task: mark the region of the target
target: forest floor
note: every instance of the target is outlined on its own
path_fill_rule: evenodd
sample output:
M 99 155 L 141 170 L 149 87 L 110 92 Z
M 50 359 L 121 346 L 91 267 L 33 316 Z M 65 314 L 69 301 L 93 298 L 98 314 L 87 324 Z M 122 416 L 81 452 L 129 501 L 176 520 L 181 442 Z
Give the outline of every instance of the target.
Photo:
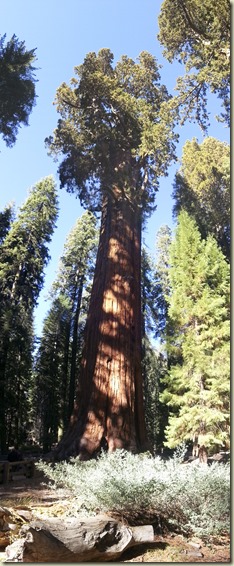
M 178 563 L 230 563 L 230 537 L 227 535 L 216 537 L 209 537 L 204 540 L 197 537 L 193 537 L 187 538 L 180 534 L 172 533 L 155 534 L 154 542 L 126 550 L 118 562 L 143 562 L 158 563 L 162 562 L 171 563 L 175 562 Z M 0 505 L 7 507 L 21 515 L 26 521 L 30 520 L 31 516 L 35 517 L 56 516 L 62 515 L 69 500 L 69 495 L 67 491 L 61 489 L 54 491 L 49 488 L 41 475 L 37 477 L 28 479 L 24 478 L 15 480 L 6 485 L 0 485 Z M 4 546 L 0 548 L 0 563 L 4 563 L 6 559 Z

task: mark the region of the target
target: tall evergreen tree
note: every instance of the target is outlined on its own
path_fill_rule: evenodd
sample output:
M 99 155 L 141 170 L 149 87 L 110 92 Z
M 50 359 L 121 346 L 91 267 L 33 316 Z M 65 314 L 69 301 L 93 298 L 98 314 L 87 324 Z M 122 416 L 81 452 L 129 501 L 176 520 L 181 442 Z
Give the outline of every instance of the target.
M 141 277 L 142 301 L 142 364 L 143 384 L 145 412 L 147 436 L 150 442 L 151 448 L 155 450 L 157 443 L 157 437 L 159 429 L 159 416 L 158 412 L 159 398 L 159 380 L 160 374 L 157 356 L 151 342 L 152 335 L 157 319 L 157 313 L 155 307 L 155 283 L 154 279 L 155 275 L 155 271 L 153 259 L 147 251 L 145 247 L 142 248 L 142 273 Z
M 6 34 L 0 38 L 0 132 L 7 146 L 11 146 L 15 143 L 19 127 L 23 124 L 27 125 L 29 116 L 35 103 L 36 98 L 35 89 L 35 80 L 33 64 L 36 58 L 34 49 L 28 51 L 25 46 L 25 42 L 18 39 L 14 34 L 6 44 Z
M 157 61 L 147 51 L 140 54 L 138 64 L 125 56 L 113 68 L 113 54 L 107 49 L 102 49 L 98 54 L 88 53 L 83 64 L 75 68 L 76 77 L 72 79 L 71 87 L 63 83 L 56 93 L 57 108 L 61 115 L 54 137 L 48 140 L 51 152 L 65 155 L 59 169 L 61 186 L 78 193 L 81 202 L 93 210 L 102 210 L 101 232 L 85 338 L 81 377 L 81 394 L 78 407 L 73 413 L 73 423 L 57 449 L 57 456 L 62 458 L 73 453 L 79 453 L 81 458 L 88 458 L 99 449 L 104 436 L 110 450 L 121 447 L 131 450 L 143 449 L 146 444 L 141 367 L 141 312 L 140 289 L 141 267 L 141 224 L 143 215 L 152 210 L 158 186 L 158 177 L 165 174 L 169 163 L 174 157 L 176 137 L 173 132 L 173 115 L 169 114 L 167 106 L 169 98 L 165 85 L 161 85 Z
M 74 407 L 75 392 L 78 382 L 81 348 L 83 341 L 83 326 L 84 310 L 87 316 L 87 306 L 83 299 L 92 278 L 97 245 L 97 221 L 92 213 L 86 211 L 78 220 L 68 236 L 64 246 L 63 254 L 61 258 L 57 277 L 52 287 L 52 304 L 44 323 L 42 336 L 36 358 L 35 368 L 34 411 L 36 426 L 39 430 L 39 441 L 43 443 L 44 452 L 50 450 L 52 445 L 58 440 L 58 432 L 67 427 Z
M 13 223 L 1 246 L 0 273 L 0 318 L 1 326 L 0 349 L 0 394 L 1 398 L 0 411 L 0 438 L 1 448 L 4 452 L 7 445 L 22 442 L 22 435 L 19 430 L 23 432 L 27 409 L 24 405 L 23 400 L 29 398 L 30 380 L 32 365 L 33 331 L 33 309 L 36 304 L 43 282 L 43 276 L 44 268 L 49 259 L 48 246 L 54 229 L 58 211 L 57 198 L 53 177 L 47 177 L 32 188 L 26 202 L 21 208 L 17 218 Z M 25 412 L 24 417 L 20 417 Z
M 162 384 L 167 368 L 166 359 L 150 341 L 146 335 L 144 341 L 143 373 L 144 377 L 144 398 L 145 404 L 146 426 L 148 436 L 151 448 L 154 452 L 158 451 L 163 446 L 164 436 L 165 414 L 165 405 L 160 402 L 160 395 L 162 388 Z
M 1 245 L 6 236 L 10 229 L 12 221 L 13 221 L 14 217 L 14 210 L 13 205 L 9 204 L 5 208 L 1 213 L 0 211 L 0 245 Z
M 185 209 L 188 213 L 194 217 L 201 233 L 205 239 L 209 233 L 214 236 L 226 257 L 230 260 L 230 148 L 228 144 L 211 137 L 207 137 L 200 145 L 196 139 L 186 142 L 183 151 L 181 169 L 176 175 L 173 196 L 175 200 L 174 211 L 175 216 L 179 213 L 181 209 Z
M 206 451 L 213 446 L 227 447 L 229 443 L 229 340 L 230 333 L 229 324 L 229 266 L 213 237 L 209 236 L 206 240 L 202 240 L 197 226 L 194 220 L 190 218 L 187 212 L 182 211 L 178 218 L 178 225 L 175 238 L 171 245 L 170 261 L 171 267 L 169 272 L 171 288 L 168 316 L 175 331 L 170 338 L 170 348 L 177 362 L 171 366 L 166 379 L 166 386 L 161 398 L 169 407 L 171 412 L 166 433 L 168 447 L 175 447 L 183 441 L 194 441 L 200 445 L 200 449 Z
M 165 339 L 165 335 L 167 323 L 167 316 L 168 306 L 167 299 L 170 292 L 169 271 L 169 250 L 172 237 L 171 229 L 166 225 L 160 227 L 156 237 L 156 252 L 155 275 L 155 307 L 157 314 L 157 319 L 155 327 L 155 335 L 163 342 Z
M 52 445 L 58 441 L 58 436 L 59 430 L 62 426 L 62 419 L 67 409 L 67 382 L 69 347 L 70 324 L 71 318 L 71 310 L 68 298 L 61 294 L 61 295 L 54 299 L 47 315 L 44 321 L 42 335 L 36 355 L 34 366 L 34 378 L 32 402 L 33 408 L 33 416 L 35 435 L 39 443 L 42 444 L 44 453 L 51 450 Z
M 145 247 L 143 247 L 142 252 L 142 268 L 141 279 L 142 297 L 141 301 L 142 305 L 142 338 L 147 334 L 149 335 L 153 333 L 156 325 L 158 316 L 157 309 L 155 306 L 156 295 L 155 288 L 155 266 L 154 261 L 151 255 L 147 251 Z
M 162 4 L 159 19 L 159 30 L 158 39 L 164 47 L 164 55 L 171 63 L 176 59 L 185 66 L 185 75 L 177 79 L 177 87 L 179 94 L 172 102 L 181 106 L 181 117 L 183 122 L 188 118 L 195 118 L 203 128 L 207 126 L 209 119 L 207 108 L 207 94 L 209 90 L 220 98 L 223 108 L 220 118 L 230 125 L 230 27 L 231 17 L 229 0 L 221 0 L 215 4 L 212 0 L 164 0 Z

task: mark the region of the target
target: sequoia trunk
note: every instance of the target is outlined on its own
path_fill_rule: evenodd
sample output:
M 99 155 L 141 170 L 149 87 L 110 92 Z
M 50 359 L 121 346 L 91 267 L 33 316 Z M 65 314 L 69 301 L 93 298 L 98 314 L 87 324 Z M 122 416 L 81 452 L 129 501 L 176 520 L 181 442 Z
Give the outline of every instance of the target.
M 104 444 L 111 451 L 117 448 L 123 448 L 135 452 L 146 448 L 146 443 L 141 364 L 141 295 L 140 288 L 141 266 L 141 215 L 139 210 L 115 188 L 113 196 L 109 196 L 104 200 L 98 253 L 85 336 L 85 342 L 77 400 L 69 428 L 57 447 L 56 458 L 64 458 L 72 454 L 78 454 L 85 459 L 97 453 Z

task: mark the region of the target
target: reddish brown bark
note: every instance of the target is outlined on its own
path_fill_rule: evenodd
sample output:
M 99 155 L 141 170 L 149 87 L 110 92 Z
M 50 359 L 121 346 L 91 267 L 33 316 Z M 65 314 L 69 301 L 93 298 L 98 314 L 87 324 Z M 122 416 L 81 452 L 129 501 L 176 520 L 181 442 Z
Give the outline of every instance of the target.
M 146 440 L 143 399 L 141 363 L 141 297 L 140 286 L 141 264 L 141 221 L 139 209 L 133 206 L 127 198 L 122 196 L 118 190 L 114 188 L 113 195 L 106 198 L 103 209 L 99 247 L 85 336 L 85 343 L 77 401 L 77 405 L 72 416 L 70 427 L 55 451 L 58 458 L 63 458 L 78 453 L 84 458 L 88 458 L 99 449 L 105 437 L 110 451 L 120 447 L 135 452 L 146 448 Z

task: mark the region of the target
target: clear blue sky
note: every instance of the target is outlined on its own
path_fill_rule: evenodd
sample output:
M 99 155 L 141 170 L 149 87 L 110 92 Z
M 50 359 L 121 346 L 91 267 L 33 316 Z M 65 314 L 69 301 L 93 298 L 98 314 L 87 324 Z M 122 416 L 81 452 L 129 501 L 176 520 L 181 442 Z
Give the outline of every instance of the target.
M 44 143 L 44 138 L 51 134 L 56 126 L 58 117 L 53 102 L 57 87 L 63 82 L 69 82 L 73 75 L 74 66 L 81 64 L 86 54 L 91 51 L 97 51 L 104 47 L 112 49 L 116 62 L 124 53 L 135 60 L 141 51 L 146 50 L 153 54 L 163 66 L 161 70 L 161 79 L 172 94 L 177 76 L 182 73 L 182 67 L 176 63 L 170 64 L 162 57 L 162 48 L 157 40 L 158 25 L 157 21 L 161 4 L 161 0 L 65 0 L 1 0 L 1 22 L 0 35 L 6 33 L 8 40 L 14 33 L 21 40 L 25 41 L 27 49 L 37 48 L 36 76 L 38 81 L 36 86 L 37 96 L 37 103 L 29 119 L 29 126 L 20 129 L 15 146 L 8 149 L 0 139 L 0 211 L 9 201 L 14 201 L 17 208 L 26 200 L 29 188 L 49 174 L 53 174 L 59 188 L 57 170 L 58 165 L 47 154 Z M 50 247 L 51 260 L 45 272 L 45 283 L 35 315 L 35 333 L 40 334 L 44 316 L 49 307 L 49 302 L 45 300 L 49 289 L 55 277 L 59 258 L 62 253 L 65 239 L 77 219 L 83 211 L 74 195 L 70 195 L 64 190 L 59 190 L 60 214 Z M 170 169 L 168 178 L 161 179 L 157 202 L 157 209 L 150 219 L 144 234 L 144 240 L 150 251 L 154 251 L 156 234 L 161 225 L 167 224 L 172 227 L 172 185 L 176 169 L 180 166 L 173 164 Z M 210 101 L 211 123 L 209 134 L 223 141 L 229 141 L 229 131 L 211 117 L 218 113 L 217 102 L 213 96 Z M 197 125 L 187 123 L 181 130 L 177 153 L 179 160 L 186 140 L 196 136 L 202 142 L 202 134 Z

